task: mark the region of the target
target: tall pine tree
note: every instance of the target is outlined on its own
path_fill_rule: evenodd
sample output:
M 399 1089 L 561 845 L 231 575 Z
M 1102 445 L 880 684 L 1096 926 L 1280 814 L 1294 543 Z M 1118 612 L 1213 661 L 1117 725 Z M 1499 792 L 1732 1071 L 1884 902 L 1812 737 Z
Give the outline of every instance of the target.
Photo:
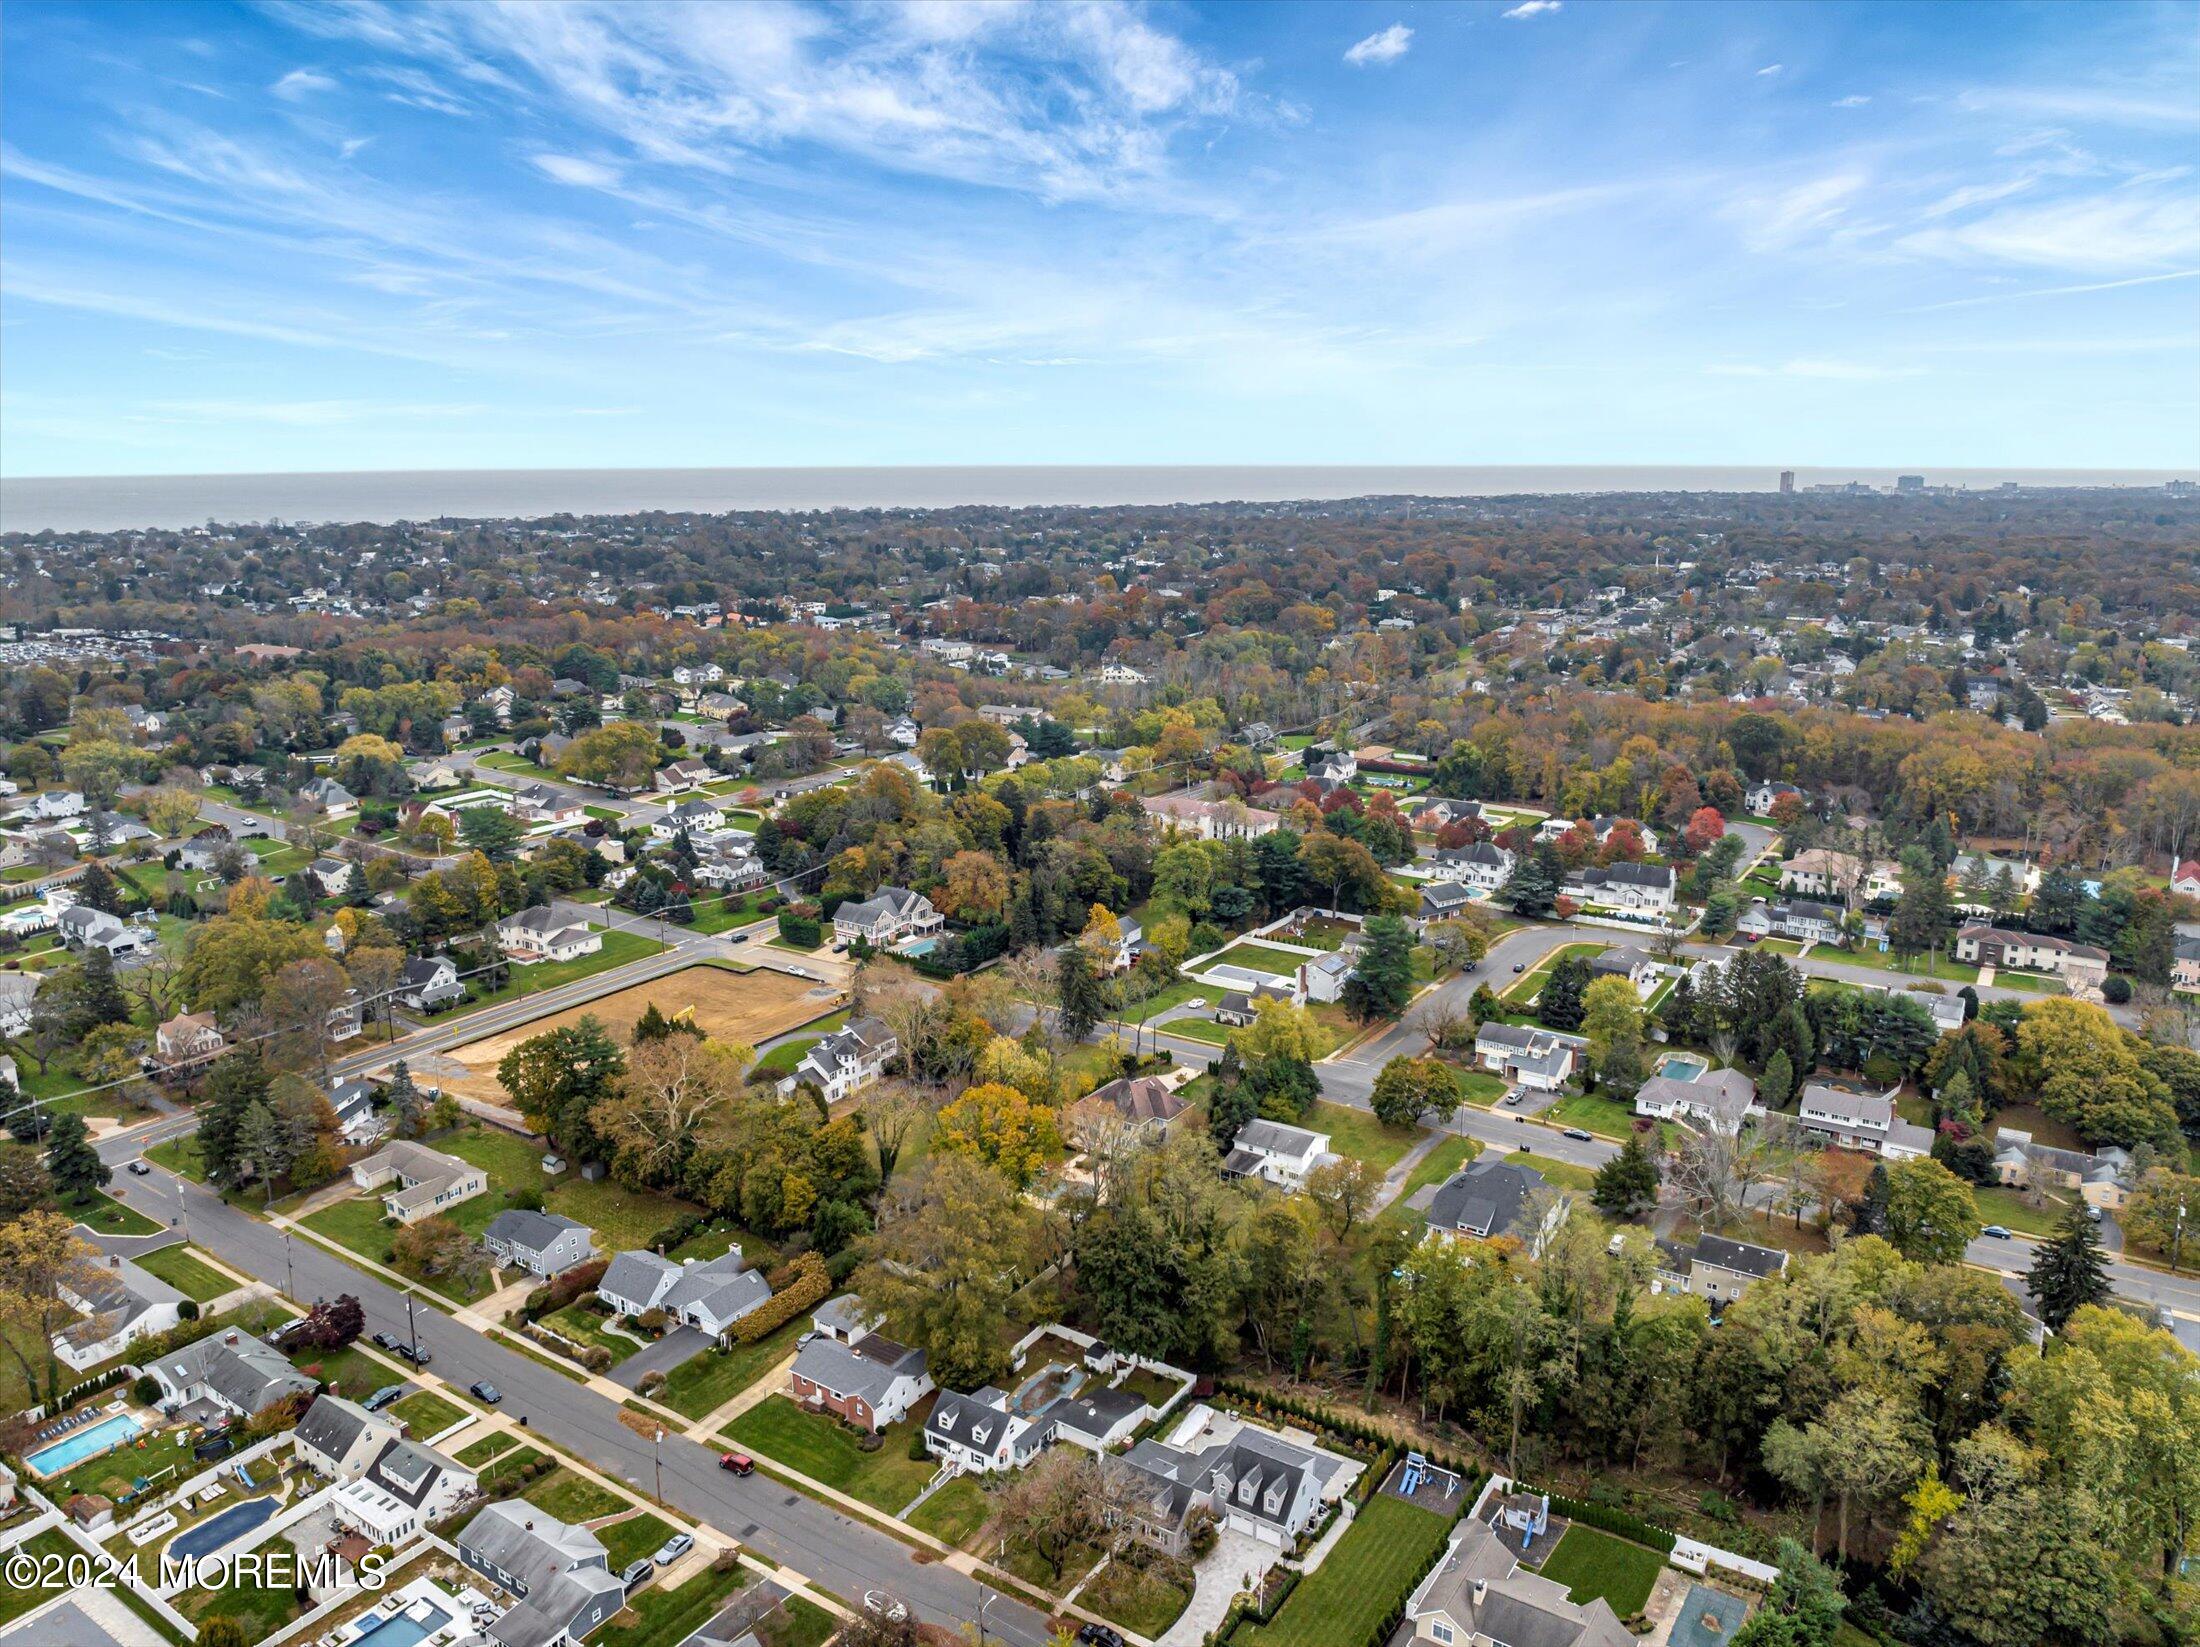
M 246 1129 L 249 1117 L 256 1108 L 264 1109 L 271 1081 L 256 1047 L 246 1046 L 232 1050 L 216 1062 L 207 1080 L 198 1133 L 202 1164 L 209 1182 L 226 1188 L 238 1184 L 247 1161 Z
M 2049 1331 L 2059 1333 L 2081 1306 L 2106 1304 L 2111 1292 L 2098 1233 L 2083 1207 L 2074 1206 L 2064 1215 L 2052 1239 L 2039 1247 L 2026 1283 L 2040 1318 Z

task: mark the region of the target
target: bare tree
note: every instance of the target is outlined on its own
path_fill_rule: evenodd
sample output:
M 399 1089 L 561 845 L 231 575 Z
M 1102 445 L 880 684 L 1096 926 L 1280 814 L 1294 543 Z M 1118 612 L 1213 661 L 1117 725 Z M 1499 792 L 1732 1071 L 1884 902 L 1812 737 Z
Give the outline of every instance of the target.
M 1374 1209 L 1383 1184 L 1382 1174 L 1367 1162 L 1340 1155 L 1313 1168 L 1303 1181 L 1306 1193 L 1322 1211 L 1324 1220 L 1337 1240 L 1344 1241 L 1358 1222 Z
M 1780 1156 L 1776 1147 L 1789 1131 L 1784 1117 L 1772 1116 L 1733 1135 L 1715 1128 L 1686 1134 L 1668 1160 L 1667 1181 L 1701 1222 L 1714 1229 L 1732 1224 L 1746 1206 L 1752 1189 L 1780 1170 Z
M 1057 1009 L 1059 998 L 1059 966 L 1054 956 L 1043 947 L 1033 946 L 1007 956 L 999 970 L 1007 977 L 1019 996 L 1032 1007 L 1047 1039 L 1050 1054 L 1058 1050 L 1060 1033 Z
M 1472 1042 L 1476 1030 L 1468 1006 L 1449 991 L 1438 990 L 1431 993 L 1410 1012 L 1407 1023 L 1426 1037 L 1431 1052 L 1453 1050 Z
M 930 1107 L 916 1089 L 902 1081 L 875 1082 L 864 1094 L 859 1107 L 876 1152 L 882 1192 L 890 1183 L 912 1128 Z

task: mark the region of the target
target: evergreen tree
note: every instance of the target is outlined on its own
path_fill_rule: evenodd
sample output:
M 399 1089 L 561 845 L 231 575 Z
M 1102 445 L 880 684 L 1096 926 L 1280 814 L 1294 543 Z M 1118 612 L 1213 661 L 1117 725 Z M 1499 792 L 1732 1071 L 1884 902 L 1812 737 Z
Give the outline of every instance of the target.
M 1226 1043 L 1222 1054 L 1211 1067 L 1215 1087 L 1209 1103 L 1208 1125 L 1211 1137 L 1218 1151 L 1227 1155 L 1240 1128 L 1258 1115 L 1259 1103 L 1257 1095 L 1248 1089 L 1235 1043 Z
M 108 1024 L 125 1024 L 131 1022 L 131 1009 L 116 977 L 112 957 L 104 948 L 93 946 L 86 950 L 79 965 L 70 997 L 73 1008 L 73 1023 L 80 1040 L 93 1030 Z
M 1800 1001 L 1786 1008 L 1774 1025 L 1770 1039 L 1768 1057 L 1778 1052 L 1785 1052 L 1789 1062 L 1792 1082 L 1806 1076 L 1817 1067 L 1817 1049 L 1805 1007 Z
M 1563 880 L 1564 866 L 1552 842 L 1540 842 L 1518 858 L 1510 877 L 1498 896 L 1519 915 L 1532 918 L 1548 916 L 1555 907 Z
M 1792 1063 L 1785 1049 L 1776 1049 L 1766 1066 L 1758 1085 L 1758 1096 L 1768 1111 L 1781 1111 L 1795 1092 L 1794 1072 Z
M 1905 869 L 1903 890 L 1889 923 L 1889 939 L 1897 955 L 1910 956 L 1933 950 L 1945 942 L 1954 926 L 1953 908 L 1944 874 L 1935 865 L 1919 862 L 1913 852 Z
M 73 1112 L 63 1112 L 54 1119 L 48 1150 L 47 1168 L 57 1191 L 64 1199 L 81 1204 L 112 1180 L 112 1170 L 100 1157 L 90 1138 L 87 1124 L 82 1116 Z
M 1891 1192 L 1885 1162 L 1876 1162 L 1867 1178 L 1864 1195 L 1852 1211 L 1852 1232 L 1857 1235 L 1884 1235 L 1887 1228 L 1887 1209 Z
M 1343 991 L 1344 1005 L 1364 1022 L 1378 1017 L 1394 1019 L 1402 1015 L 1413 996 L 1412 939 L 1403 921 L 1395 916 L 1381 915 L 1370 918 L 1365 925 L 1365 943 Z
M 254 1109 L 264 1109 L 270 1081 L 257 1049 L 249 1045 L 232 1050 L 216 1062 L 206 1082 L 198 1132 L 202 1164 L 210 1182 L 220 1187 L 239 1184 L 248 1153 L 247 1128 Z
M 1597 1170 L 1590 1195 L 1596 1207 L 1608 1217 L 1622 1220 L 1640 1218 L 1656 1207 L 1659 1183 L 1659 1172 L 1639 1133 L 1631 1134 L 1619 1153 Z
M 1107 1003 L 1101 984 L 1081 946 L 1073 943 L 1065 946 L 1060 955 L 1058 974 L 1059 1020 L 1063 1033 L 1072 1041 L 1083 1041 L 1106 1014 Z
M 391 1068 L 383 1096 L 385 1105 L 391 1116 L 393 1132 L 400 1138 L 416 1138 L 422 1132 L 426 1100 L 410 1075 L 408 1064 L 400 1059 Z
M 1572 1032 L 1580 1027 L 1584 1013 L 1583 999 L 1590 977 L 1587 961 L 1578 955 L 1569 955 L 1556 964 L 1545 981 L 1536 1003 L 1537 1016 L 1546 1026 Z
M 83 875 L 78 878 L 75 888 L 77 902 L 88 908 L 119 916 L 124 910 L 124 895 L 121 885 L 104 863 L 94 859 L 87 867 Z
M 1486 1022 L 1501 1015 L 1503 1008 L 1497 996 L 1485 980 L 1478 984 L 1469 1001 L 1468 1012 L 1477 1027 Z
M 2059 1333 L 2080 1307 L 2105 1305 L 2112 1293 L 2097 1229 L 2082 1206 L 2073 1206 L 2066 1212 L 2051 1240 L 2039 1246 L 2026 1283 L 2040 1319 L 2050 1332 Z

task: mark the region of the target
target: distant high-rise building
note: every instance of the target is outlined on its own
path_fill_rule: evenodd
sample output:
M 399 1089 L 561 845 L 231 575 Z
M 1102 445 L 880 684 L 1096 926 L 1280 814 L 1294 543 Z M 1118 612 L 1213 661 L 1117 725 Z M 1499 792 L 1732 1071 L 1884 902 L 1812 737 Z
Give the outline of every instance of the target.
M 1784 470 L 1780 472 L 1779 489 L 1782 494 L 1793 494 L 1795 490 L 1795 475 L 1793 470 Z
M 1901 475 L 1897 477 L 1896 487 L 1899 492 L 1908 492 L 1921 491 L 1924 487 L 1924 477 L 1920 475 Z

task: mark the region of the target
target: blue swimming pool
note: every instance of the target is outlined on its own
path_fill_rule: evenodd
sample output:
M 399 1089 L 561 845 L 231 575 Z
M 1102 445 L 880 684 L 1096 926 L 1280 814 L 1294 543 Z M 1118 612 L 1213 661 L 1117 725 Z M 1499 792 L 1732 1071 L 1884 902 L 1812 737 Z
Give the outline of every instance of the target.
M 939 938 L 928 936 L 918 939 L 913 939 L 899 946 L 896 952 L 903 955 L 921 955 L 928 954 L 938 947 Z
M 1673 1053 L 1661 1060 L 1656 1073 L 1669 1079 L 1686 1082 L 1696 1080 L 1708 1071 L 1708 1063 L 1704 1060 L 1689 1054 Z
M 202 1524 L 175 1536 L 164 1554 L 179 1559 L 209 1556 L 268 1521 L 279 1508 L 276 1498 L 269 1496 L 235 1505 Z
M 55 1475 L 125 1444 L 143 1433 L 144 1427 L 134 1416 L 125 1413 L 114 1415 L 78 1430 L 57 1442 L 26 1455 L 25 1465 L 41 1477 Z
M 450 1623 L 453 1616 L 429 1603 L 419 1603 L 406 1614 L 383 1618 L 352 1636 L 350 1647 L 372 1642 L 372 1647 L 413 1647 Z M 412 1613 L 424 1613 L 426 1618 L 414 1617 Z

